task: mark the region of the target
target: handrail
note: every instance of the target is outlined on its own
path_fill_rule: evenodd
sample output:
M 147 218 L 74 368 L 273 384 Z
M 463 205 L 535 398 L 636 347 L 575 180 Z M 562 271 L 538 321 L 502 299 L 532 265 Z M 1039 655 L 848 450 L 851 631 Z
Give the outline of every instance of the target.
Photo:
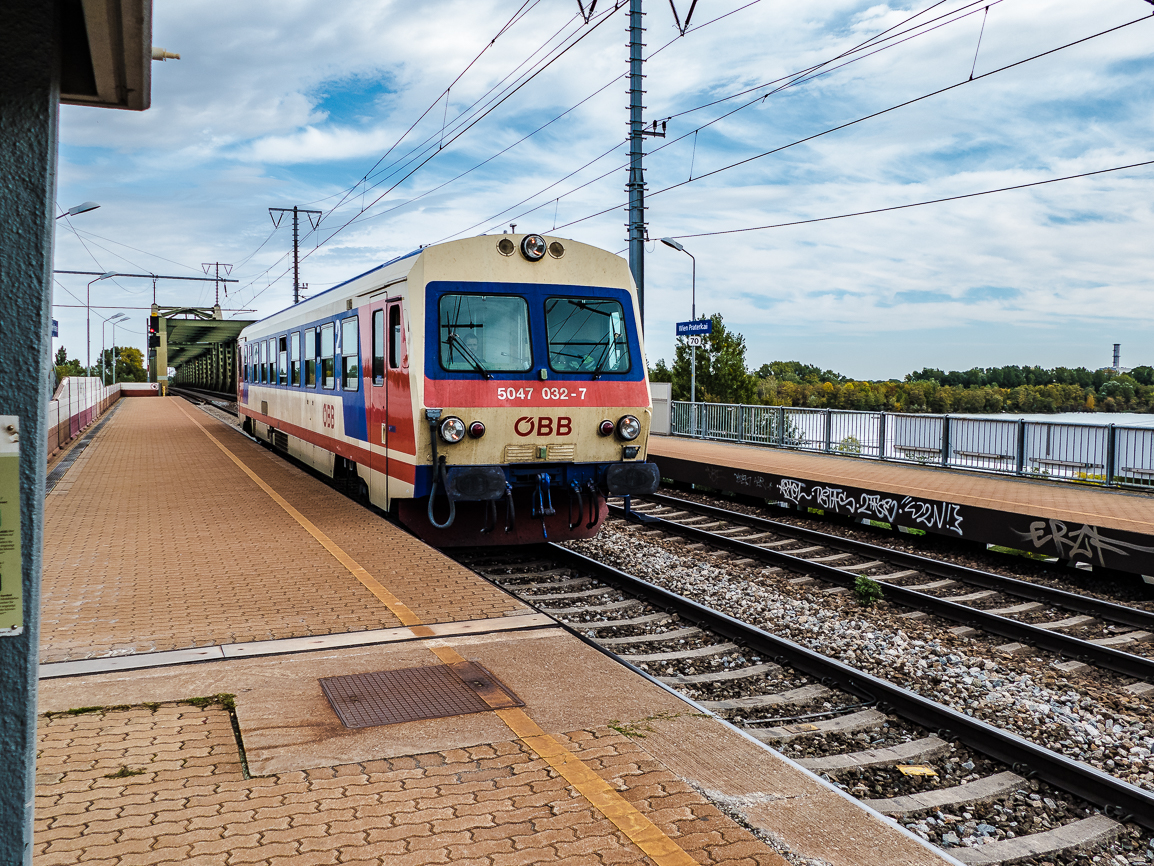
M 1154 427 L 1107 424 L 1087 424 L 1005 418 L 794 407 L 673 401 L 670 408 L 673 435 L 979 472 L 1028 477 L 1097 486 L 1154 489 Z

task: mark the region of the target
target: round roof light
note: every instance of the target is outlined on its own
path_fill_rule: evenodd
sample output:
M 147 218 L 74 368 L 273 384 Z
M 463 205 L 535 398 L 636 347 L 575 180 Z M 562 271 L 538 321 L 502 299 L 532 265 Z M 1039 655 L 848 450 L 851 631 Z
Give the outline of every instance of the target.
M 510 256 L 515 252 L 516 247 L 513 241 L 506 237 L 498 241 L 497 248 L 499 253 L 504 256 Z
M 549 243 L 548 248 L 549 255 L 555 259 L 559 259 L 563 257 L 565 253 L 565 248 L 560 242 L 554 241 Z
M 521 250 L 522 254 L 528 261 L 533 262 L 541 260 L 546 253 L 547 246 L 543 237 L 536 234 L 529 234 L 524 237 L 521 243 Z

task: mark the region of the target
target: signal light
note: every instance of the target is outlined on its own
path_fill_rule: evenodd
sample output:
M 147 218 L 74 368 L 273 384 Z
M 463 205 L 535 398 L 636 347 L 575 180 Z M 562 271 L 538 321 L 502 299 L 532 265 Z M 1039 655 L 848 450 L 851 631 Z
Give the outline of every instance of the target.
M 474 421 L 469 426 L 468 431 L 470 436 L 474 438 L 481 438 L 485 432 L 485 425 L 479 421 Z
M 148 348 L 159 348 L 160 344 L 159 329 L 159 316 L 153 316 L 148 317 Z
M 609 436 L 614 432 L 615 426 L 613 421 L 607 419 L 600 422 L 598 430 L 600 435 L 605 436 Z

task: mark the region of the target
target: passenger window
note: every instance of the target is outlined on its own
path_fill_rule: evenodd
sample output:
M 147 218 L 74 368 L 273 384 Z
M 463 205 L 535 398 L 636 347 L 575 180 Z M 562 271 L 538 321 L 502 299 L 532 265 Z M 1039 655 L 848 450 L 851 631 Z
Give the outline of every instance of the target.
M 358 318 L 354 316 L 342 320 L 342 338 L 341 342 L 343 375 L 342 388 L 346 391 L 355 391 L 359 389 L 360 370 L 359 363 Z
M 320 379 L 324 389 L 331 390 L 335 388 L 334 334 L 335 327 L 332 322 L 321 327 L 320 332 Z
M 400 368 L 401 364 L 401 312 L 399 304 L 394 304 L 389 311 L 390 355 L 390 367 L 394 369 Z
M 372 367 L 371 372 L 374 385 L 382 385 L 384 381 L 384 363 L 385 345 L 384 310 L 378 310 L 373 313 L 372 326 Z
M 285 385 L 288 383 L 288 345 L 287 336 L 282 336 L 278 338 L 278 384 Z
M 290 336 L 290 384 L 293 386 L 299 386 L 301 382 L 300 341 L 300 332 L 293 332 Z
M 304 381 L 305 387 L 316 388 L 316 328 L 310 328 L 303 331 L 304 339 Z
M 276 380 L 275 363 L 276 365 L 276 351 L 275 340 L 268 340 L 265 344 L 267 351 L 267 361 L 266 365 L 267 375 L 267 380 L 268 384 L 275 384 Z
M 260 380 L 262 384 L 268 382 L 267 368 L 268 350 L 268 343 L 262 340 L 259 345 L 261 358 L 260 365 Z

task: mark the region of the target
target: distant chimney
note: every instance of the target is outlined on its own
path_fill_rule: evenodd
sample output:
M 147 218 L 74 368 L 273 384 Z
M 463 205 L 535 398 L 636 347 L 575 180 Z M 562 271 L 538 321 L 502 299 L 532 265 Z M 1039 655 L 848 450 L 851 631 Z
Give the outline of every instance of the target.
M 1120 371 L 1120 362 L 1121 344 L 1113 344 L 1113 369 L 1116 371 Z

